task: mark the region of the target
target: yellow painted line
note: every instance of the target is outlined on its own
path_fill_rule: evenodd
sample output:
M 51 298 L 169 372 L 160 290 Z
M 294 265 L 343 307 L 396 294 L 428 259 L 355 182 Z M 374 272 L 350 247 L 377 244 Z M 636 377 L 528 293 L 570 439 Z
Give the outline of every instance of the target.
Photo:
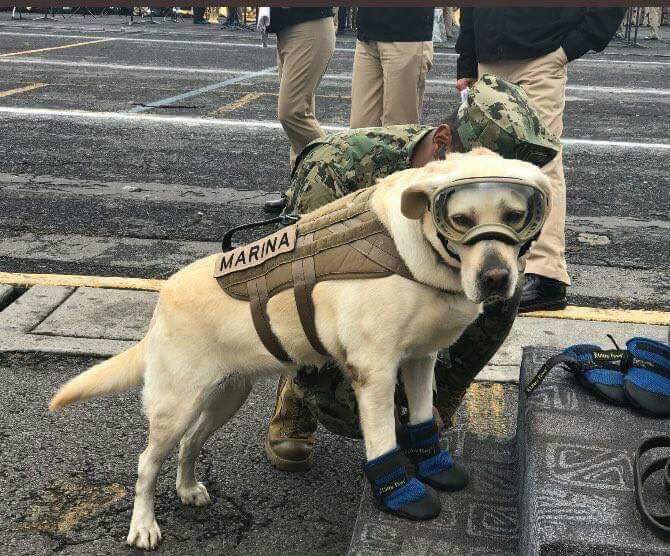
M 492 383 L 474 382 L 468 389 L 464 401 L 467 418 L 466 429 L 479 435 L 502 438 L 509 433 L 510 423 L 510 411 L 506 405 L 505 386 L 501 383 Z
M 261 97 L 265 93 L 257 92 L 251 92 L 246 94 L 237 100 L 233 102 L 226 105 L 220 107 L 208 113 L 206 117 L 211 117 L 230 112 L 240 108 Z
M 339 95 L 317 94 L 314 96 L 318 99 L 320 98 L 327 99 L 350 100 L 351 100 L 351 96 L 345 95 Z M 279 92 L 263 92 L 262 95 L 273 96 L 279 96 Z
M 59 46 L 36 49 L 0 54 L 0 58 L 24 55 L 57 50 L 70 48 L 87 45 L 112 41 L 116 39 L 112 38 L 104 38 L 106 39 L 101 39 L 83 42 L 73 43 Z
M 62 286 L 136 290 L 159 291 L 165 280 L 155 279 L 75 275 L 23 273 L 14 273 L 0 272 L 0 283 L 13 285 L 26 286 L 42 285 L 51 286 Z
M 33 84 L 22 87 L 12 89 L 5 91 L 0 91 L 0 98 L 6 97 L 21 93 L 26 92 L 33 90 L 42 88 L 47 85 L 43 83 L 35 83 Z
M 166 280 L 156 279 L 57 274 L 19 273 L 0 272 L 0 284 L 18 285 L 27 287 L 37 285 L 81 287 L 159 291 Z M 560 311 L 538 311 L 519 315 L 520 317 L 561 319 L 585 321 L 626 323 L 670 326 L 670 311 L 639 310 L 629 309 L 612 309 L 576 306 L 570 306 Z
M 278 96 L 280 93 L 272 92 L 260 92 L 253 91 L 248 92 L 237 100 L 233 102 L 220 107 L 206 114 L 206 117 L 214 117 L 221 114 L 227 113 L 240 108 L 263 96 Z M 316 95 L 316 98 L 346 100 L 350 100 L 351 96 L 331 95 Z
M 538 311 L 520 314 L 521 317 L 564 319 L 571 320 L 625 323 L 659 325 L 670 325 L 670 311 L 664 311 L 641 310 L 627 309 L 613 309 L 573 306 L 569 306 L 564 309 L 557 311 Z

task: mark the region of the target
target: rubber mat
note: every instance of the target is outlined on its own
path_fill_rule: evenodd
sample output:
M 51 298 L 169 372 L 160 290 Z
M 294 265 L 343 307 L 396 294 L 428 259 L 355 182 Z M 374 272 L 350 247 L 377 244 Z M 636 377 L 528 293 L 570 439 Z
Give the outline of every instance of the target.
M 644 438 L 660 434 L 670 434 L 670 421 L 645 417 L 627 408 L 616 407 L 600 401 L 580 386 L 570 373 L 556 367 L 530 397 L 520 396 L 517 435 L 520 475 L 520 516 L 522 525 L 518 553 L 551 555 L 576 554 L 641 555 L 670 554 L 670 544 L 659 539 L 644 526 L 637 512 L 634 495 L 633 470 L 633 453 Z M 525 348 L 521 369 L 520 385 L 525 386 L 546 359 L 558 352 L 554 348 Z M 662 492 L 659 482 L 656 494 Z
M 367 483 L 362 484 L 363 494 L 349 552 L 356 555 L 401 554 L 405 555 L 426 554 L 516 554 L 519 526 L 516 494 L 517 486 L 515 448 L 515 422 L 517 410 L 517 388 L 516 384 L 474 383 L 457 414 L 457 423 L 447 436 L 449 446 L 456 459 L 462 461 L 468 469 L 471 479 L 469 486 L 459 493 L 440 493 L 443 511 L 435 520 L 424 522 L 409 522 L 379 511 L 375 506 Z

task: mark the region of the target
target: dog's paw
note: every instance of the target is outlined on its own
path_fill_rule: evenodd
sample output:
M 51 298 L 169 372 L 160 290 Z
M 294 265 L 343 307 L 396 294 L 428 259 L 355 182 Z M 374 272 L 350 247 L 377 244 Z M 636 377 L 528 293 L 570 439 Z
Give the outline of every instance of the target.
M 211 503 L 210 497 L 206 488 L 202 483 L 198 482 L 197 484 L 189 487 L 178 487 L 177 490 L 183 504 L 187 505 L 202 506 Z
M 131 523 L 127 539 L 127 544 L 141 549 L 148 550 L 156 548 L 161 540 L 161 531 L 155 519 L 153 519 L 148 523 L 137 523 L 134 519 Z

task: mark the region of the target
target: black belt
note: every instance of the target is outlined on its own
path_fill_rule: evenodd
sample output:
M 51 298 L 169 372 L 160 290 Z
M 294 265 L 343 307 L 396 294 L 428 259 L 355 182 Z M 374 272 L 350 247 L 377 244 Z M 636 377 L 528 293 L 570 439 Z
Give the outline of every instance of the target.
M 637 449 L 634 459 L 634 471 L 636 504 L 641 515 L 646 524 L 658 535 L 666 539 L 670 539 L 670 510 L 663 513 L 654 513 L 648 508 L 644 499 L 644 484 L 650 476 L 659 471 L 663 471 L 663 482 L 669 503 L 670 501 L 670 455 L 655 460 L 642 471 L 640 461 L 647 451 L 658 448 L 670 448 L 670 436 L 657 436 L 644 441 Z

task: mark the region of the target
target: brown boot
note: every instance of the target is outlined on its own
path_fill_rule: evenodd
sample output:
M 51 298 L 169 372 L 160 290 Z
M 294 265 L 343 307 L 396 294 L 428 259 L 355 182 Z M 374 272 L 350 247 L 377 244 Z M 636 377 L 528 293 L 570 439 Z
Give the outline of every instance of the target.
M 317 427 L 317 422 L 304 403 L 301 396 L 290 377 L 282 377 L 279 382 L 274 412 L 269 424 L 265 445 L 265 451 L 272 465 L 279 469 L 286 471 L 306 471 L 312 466 L 315 437 L 314 433 Z

